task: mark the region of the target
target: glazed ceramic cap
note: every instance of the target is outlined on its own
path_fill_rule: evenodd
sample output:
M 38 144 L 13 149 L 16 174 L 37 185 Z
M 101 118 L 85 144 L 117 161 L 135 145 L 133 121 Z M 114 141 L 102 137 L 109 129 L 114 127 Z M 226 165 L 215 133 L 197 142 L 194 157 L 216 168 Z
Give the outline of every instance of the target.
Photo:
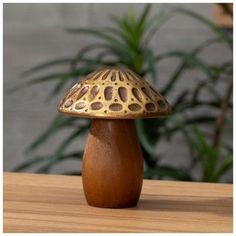
M 106 68 L 100 69 L 90 74 L 73 86 L 61 101 L 58 108 L 59 111 L 68 115 L 91 118 L 114 119 L 126 119 L 147 118 L 151 118 L 165 116 L 170 113 L 170 107 L 165 98 L 156 91 L 142 78 L 127 68 L 118 68 L 110 67 Z

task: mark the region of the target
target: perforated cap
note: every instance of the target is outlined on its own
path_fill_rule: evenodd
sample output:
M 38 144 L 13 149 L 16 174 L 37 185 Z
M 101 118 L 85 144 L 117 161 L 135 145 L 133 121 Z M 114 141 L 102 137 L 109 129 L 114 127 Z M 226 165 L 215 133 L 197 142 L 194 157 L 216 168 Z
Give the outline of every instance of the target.
M 93 118 L 112 119 L 124 119 L 147 118 L 151 118 L 164 116 L 170 114 L 170 107 L 165 98 L 156 91 L 142 78 L 127 68 L 116 68 L 112 67 L 110 68 L 106 68 L 100 69 L 90 74 L 73 86 L 61 101 L 58 108 L 59 111 L 66 114 L 76 116 Z

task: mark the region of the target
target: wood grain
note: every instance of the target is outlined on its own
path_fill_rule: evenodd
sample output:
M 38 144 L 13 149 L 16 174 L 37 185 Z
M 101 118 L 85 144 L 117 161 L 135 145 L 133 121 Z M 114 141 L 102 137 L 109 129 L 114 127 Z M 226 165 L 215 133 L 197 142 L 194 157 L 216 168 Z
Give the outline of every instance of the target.
M 89 205 L 97 207 L 110 208 L 122 208 L 134 206 L 136 205 L 139 199 L 141 191 L 143 179 L 143 161 L 142 154 L 135 126 L 134 120 L 114 120 L 94 119 L 91 126 L 86 145 L 83 160 L 82 178 L 85 196 Z
M 141 198 L 137 206 L 132 208 L 124 209 L 105 209 L 88 206 L 85 199 L 82 188 L 82 177 L 55 175 L 47 175 L 4 173 L 4 232 L 110 232 L 232 232 L 233 223 L 232 214 L 232 184 L 213 184 L 184 182 L 144 180 Z

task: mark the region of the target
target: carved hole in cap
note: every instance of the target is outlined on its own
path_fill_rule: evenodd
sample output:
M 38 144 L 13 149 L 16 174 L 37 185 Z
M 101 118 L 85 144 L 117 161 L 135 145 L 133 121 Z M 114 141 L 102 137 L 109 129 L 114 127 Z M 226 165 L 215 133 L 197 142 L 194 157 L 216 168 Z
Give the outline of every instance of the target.
M 104 91 L 104 95 L 106 100 L 111 100 L 112 98 L 113 92 L 113 88 L 111 86 L 107 86 L 109 87 L 106 87 Z
M 118 92 L 120 98 L 123 102 L 127 101 L 127 89 L 124 87 L 119 87 Z
M 137 81 L 138 80 L 137 76 L 138 77 L 142 80 L 143 79 L 138 76 L 140 75 L 135 74 L 132 72 L 128 72 L 133 81 Z
M 64 103 L 64 107 L 68 108 L 69 107 L 73 104 L 73 101 L 71 100 L 67 100 L 65 104 Z
M 129 81 L 133 81 L 133 78 L 131 74 L 129 73 L 131 72 L 126 72 L 126 77 Z
M 84 108 L 86 104 L 83 102 L 78 102 L 77 104 L 76 102 L 75 109 L 79 110 Z
M 87 79 L 91 79 L 97 72 L 98 71 L 94 71 L 90 73 L 86 76 Z
M 103 80 L 107 79 L 109 73 L 110 73 L 109 69 L 102 77 L 102 81 Z
M 68 98 L 72 97 L 78 90 L 80 86 L 76 87 L 78 86 L 73 86 L 66 95 L 65 97 Z
M 148 103 L 145 105 L 146 109 L 146 110 L 150 111 L 154 111 L 155 109 L 155 105 L 152 103 Z
M 142 98 L 141 100 L 141 95 L 138 89 L 136 88 L 132 88 L 132 92 L 134 96 L 137 100 L 141 102 Z
M 149 90 L 148 90 L 144 87 L 141 88 L 141 89 L 146 96 L 150 99 L 152 100 L 152 96 Z
M 93 86 L 90 92 L 90 100 L 93 100 L 95 98 L 99 91 L 99 87 L 100 86 L 96 85 L 94 86 Z
M 142 77 L 138 74 L 132 71 L 128 72 L 130 73 L 134 80 L 136 80 L 136 81 L 140 79 L 141 80 L 143 80 L 143 78 L 140 78 Z
M 157 102 L 158 106 L 162 109 L 166 108 L 164 107 L 166 106 L 164 101 L 162 100 L 158 100 Z
M 122 105 L 118 103 L 114 103 L 110 105 L 109 108 L 110 110 L 115 111 L 120 111 L 122 109 Z
M 77 97 L 77 101 L 79 99 L 87 93 L 89 87 L 87 86 L 86 86 L 82 87 L 82 88 L 78 96 Z
M 116 72 L 113 72 L 111 77 L 111 81 L 116 81 Z
M 97 80 L 99 78 L 103 71 L 100 72 L 94 75 L 93 80 Z
M 118 74 L 119 72 L 119 79 L 120 81 L 124 81 L 123 72 L 122 74 L 119 70 Z
M 62 103 L 63 105 L 66 99 L 65 96 L 60 102 L 59 107 L 60 105 L 61 107 Z
M 141 106 L 139 104 L 134 103 L 132 104 L 131 104 L 127 107 L 132 111 L 137 111 L 141 109 Z
M 91 109 L 94 110 L 98 110 L 102 108 L 103 106 L 104 105 L 100 102 L 95 102 L 91 104 Z

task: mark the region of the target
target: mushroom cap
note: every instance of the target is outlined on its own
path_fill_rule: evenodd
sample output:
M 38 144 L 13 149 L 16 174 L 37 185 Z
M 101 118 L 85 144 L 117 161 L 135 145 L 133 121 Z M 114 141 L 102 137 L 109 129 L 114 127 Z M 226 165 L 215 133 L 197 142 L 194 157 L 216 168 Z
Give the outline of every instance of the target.
M 107 119 L 125 119 L 148 118 L 152 118 L 165 116 L 170 113 L 170 106 L 165 98 L 156 91 L 143 79 L 137 74 L 126 68 L 107 67 L 94 71 L 96 72 L 91 73 L 74 85 L 68 92 L 61 101 L 58 107 L 58 111 L 72 116 Z

